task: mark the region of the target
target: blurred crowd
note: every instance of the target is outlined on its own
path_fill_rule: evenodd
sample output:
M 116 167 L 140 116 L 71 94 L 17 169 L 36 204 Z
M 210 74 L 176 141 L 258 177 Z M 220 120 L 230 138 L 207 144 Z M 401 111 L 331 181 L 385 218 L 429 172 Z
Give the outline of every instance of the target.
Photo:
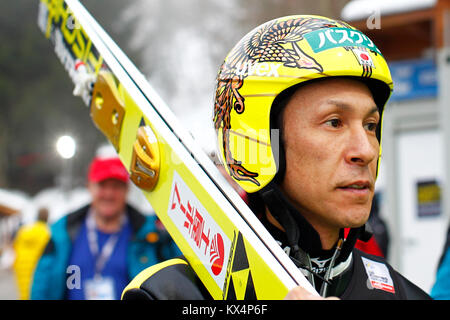
M 17 292 L 17 297 L 9 297 L 23 300 L 34 299 L 44 300 L 49 299 L 119 299 L 123 289 L 140 271 L 159 262 L 181 254 L 163 226 L 153 212 L 142 212 L 131 204 L 130 187 L 128 173 L 117 156 L 103 155 L 93 158 L 88 171 L 86 192 L 90 197 L 79 197 L 77 204 L 60 208 L 74 208 L 64 213 L 58 213 L 50 219 L 51 202 L 58 201 L 55 197 L 48 199 L 48 206 L 41 204 L 34 217 L 25 216 L 30 199 L 3 191 L 0 207 L 0 270 L 12 272 L 14 276 L 15 289 L 10 292 Z M 141 197 L 139 202 L 145 202 Z

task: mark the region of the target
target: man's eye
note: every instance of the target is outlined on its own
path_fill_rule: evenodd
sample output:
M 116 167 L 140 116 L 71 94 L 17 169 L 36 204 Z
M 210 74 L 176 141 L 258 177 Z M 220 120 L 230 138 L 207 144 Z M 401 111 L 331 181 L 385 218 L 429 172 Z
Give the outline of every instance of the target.
M 371 131 L 376 131 L 378 125 L 379 124 L 375 122 L 371 122 L 371 123 L 364 124 L 366 125 L 364 126 L 366 130 Z
M 337 128 L 341 125 L 341 121 L 338 119 L 331 119 L 327 121 L 326 124 L 332 127 Z

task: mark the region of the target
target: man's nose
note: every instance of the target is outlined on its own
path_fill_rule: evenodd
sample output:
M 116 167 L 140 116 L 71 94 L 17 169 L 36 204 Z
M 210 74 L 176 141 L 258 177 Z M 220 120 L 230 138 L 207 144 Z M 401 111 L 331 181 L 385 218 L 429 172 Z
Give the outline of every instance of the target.
M 360 165 L 364 166 L 367 165 L 374 160 L 378 158 L 379 148 L 379 143 L 376 137 L 371 135 L 363 126 L 357 128 L 353 128 L 350 133 L 347 140 L 348 145 L 347 148 L 346 160 L 348 163 Z

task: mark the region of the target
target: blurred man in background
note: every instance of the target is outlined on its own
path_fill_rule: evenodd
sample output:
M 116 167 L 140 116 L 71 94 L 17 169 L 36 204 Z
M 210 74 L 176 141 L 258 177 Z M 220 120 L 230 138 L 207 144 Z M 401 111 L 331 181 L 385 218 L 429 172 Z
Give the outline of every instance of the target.
M 145 216 L 126 203 L 129 180 L 128 174 L 118 157 L 101 158 L 97 157 L 91 163 L 88 175 L 88 189 L 92 197 L 90 204 L 62 218 L 51 227 L 51 238 L 39 262 L 35 272 L 31 295 L 31 299 L 68 299 L 72 300 L 95 299 L 119 299 L 122 291 L 128 282 L 142 270 L 160 261 L 180 253 L 172 241 L 166 245 L 165 251 L 159 248 L 160 230 L 155 226 L 156 216 Z M 157 252 L 165 252 L 166 257 L 160 257 Z

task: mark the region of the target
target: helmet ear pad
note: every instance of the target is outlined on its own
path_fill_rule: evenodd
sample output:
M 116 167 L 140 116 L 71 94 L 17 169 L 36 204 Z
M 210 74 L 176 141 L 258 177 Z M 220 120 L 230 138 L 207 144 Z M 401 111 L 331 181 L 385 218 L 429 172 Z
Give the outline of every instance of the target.
M 274 155 L 278 155 L 274 157 L 276 162 L 277 172 L 273 179 L 276 184 L 280 185 L 284 177 L 286 168 L 285 151 L 283 133 L 283 116 L 285 108 L 296 91 L 303 86 L 316 82 L 325 81 L 331 77 L 326 78 L 320 78 L 300 83 L 290 87 L 281 92 L 273 101 L 270 112 L 270 129 L 278 131 L 277 135 L 271 135 L 271 146 L 278 144 L 278 148 L 279 152 L 272 151 Z M 341 78 L 349 78 L 363 82 L 367 86 L 371 93 L 375 103 L 379 110 L 381 116 L 383 115 L 384 107 L 390 95 L 390 88 L 382 81 L 375 79 L 356 77 L 348 76 L 344 76 Z M 377 128 L 376 135 L 378 140 L 381 144 L 381 123 Z M 274 141 L 277 137 L 279 141 Z

